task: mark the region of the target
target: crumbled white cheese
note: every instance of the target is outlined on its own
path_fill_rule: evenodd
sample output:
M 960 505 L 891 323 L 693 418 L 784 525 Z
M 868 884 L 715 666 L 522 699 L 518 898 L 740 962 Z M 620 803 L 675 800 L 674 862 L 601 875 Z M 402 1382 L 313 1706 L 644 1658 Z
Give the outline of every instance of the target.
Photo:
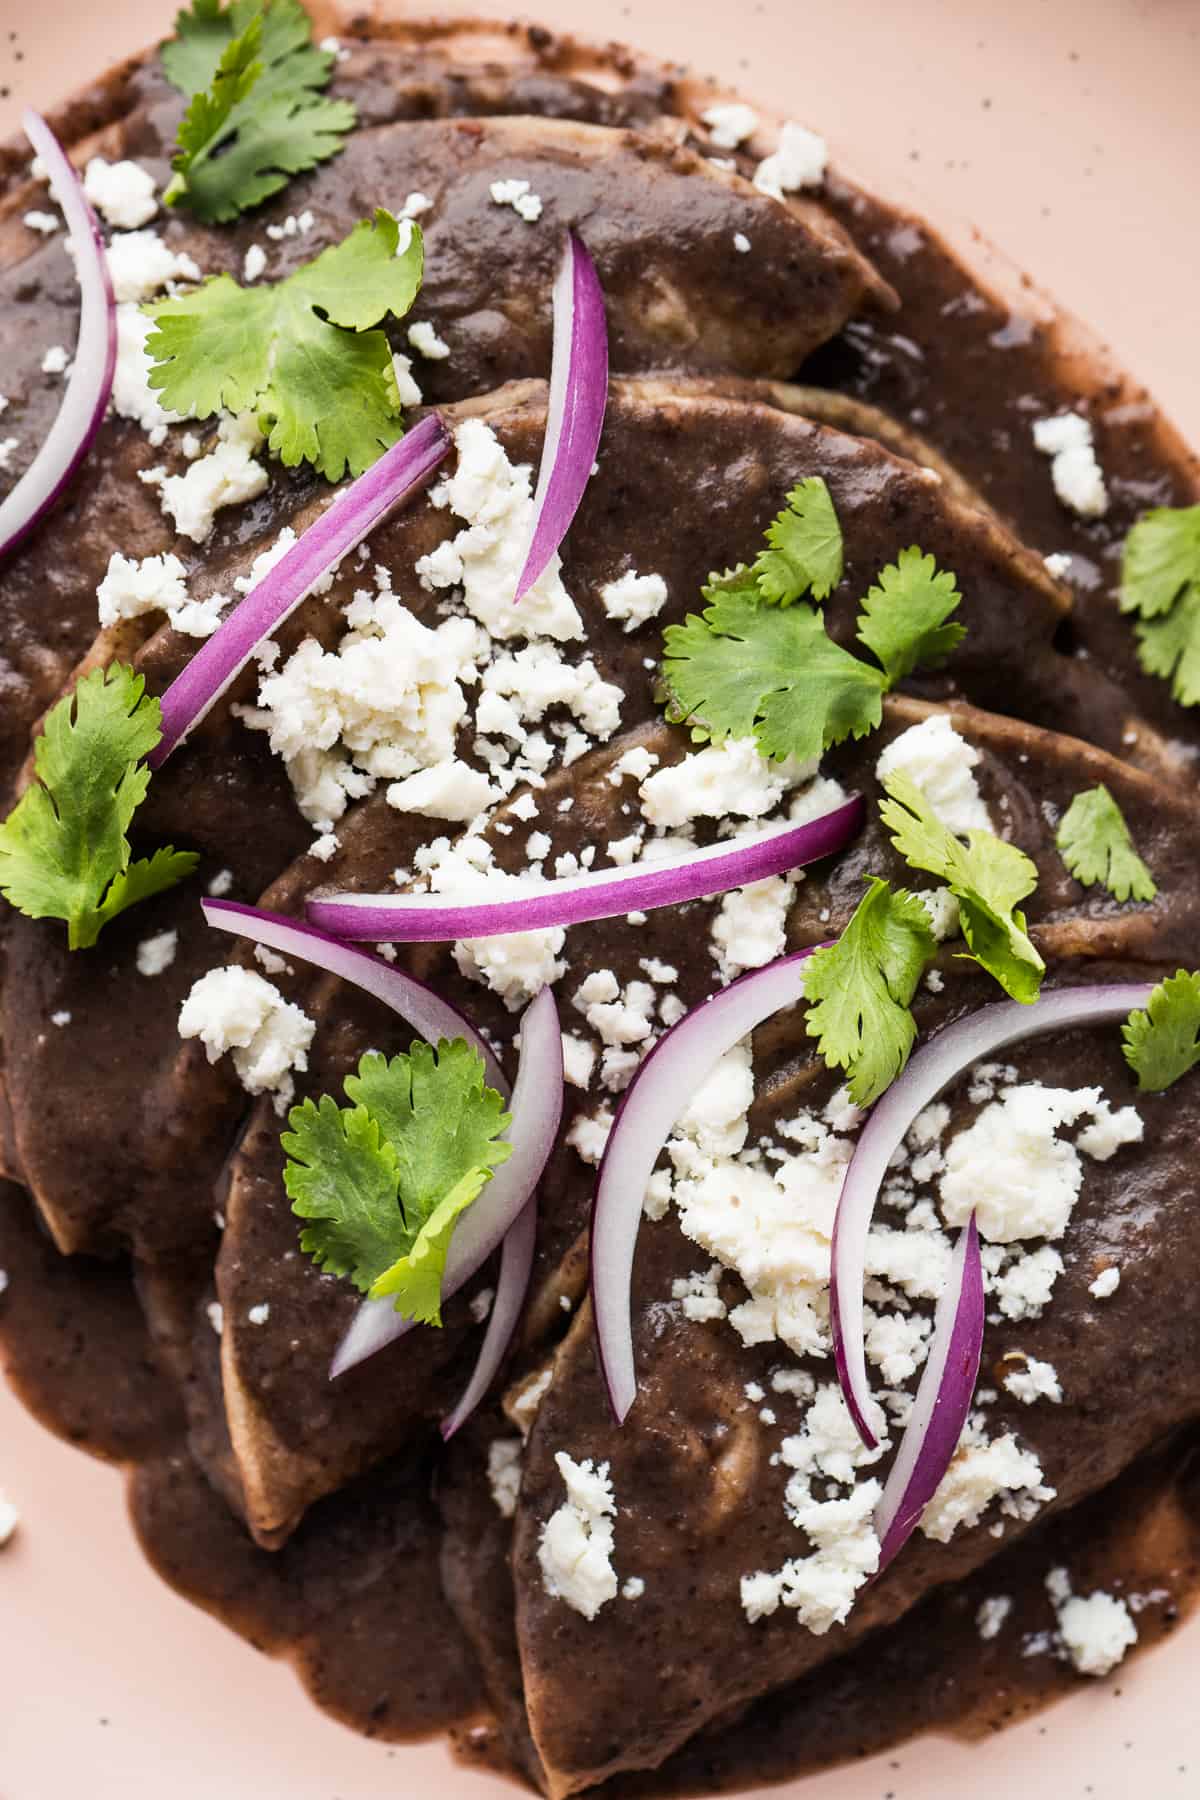
M 904 1384 L 924 1362 L 932 1329 L 932 1320 L 919 1314 L 878 1314 L 866 1307 L 864 1313 L 867 1322 L 866 1351 L 868 1358 L 879 1368 L 884 1381 L 890 1387 L 898 1387 Z
M 70 1024 L 73 1016 L 70 1010 L 60 1009 L 51 1014 L 51 1023 L 57 1028 L 63 1029 Z
M 1032 1237 L 1058 1238 L 1063 1235 L 1082 1185 L 1083 1169 L 1076 1147 L 1055 1135 L 1058 1130 L 1100 1110 L 1104 1100 L 1098 1088 L 1068 1090 L 1029 1083 L 1012 1087 L 983 1108 L 973 1123 L 950 1142 L 939 1190 L 943 1214 L 948 1223 L 961 1226 L 975 1210 L 981 1235 L 995 1243 L 1008 1243 Z
M 979 1636 L 985 1641 L 991 1641 L 997 1637 L 1012 1611 L 1014 1602 L 1011 1596 L 1001 1595 L 987 1598 L 980 1604 L 976 1614 L 976 1624 Z
M 1098 1300 L 1113 1296 L 1119 1286 L 1121 1277 L 1119 1267 L 1114 1265 L 1103 1269 L 1089 1286 L 1089 1293 Z
M 1018 1257 L 988 1285 L 1002 1315 L 1014 1321 L 1037 1318 L 1051 1299 L 1054 1285 L 1064 1266 L 1060 1253 L 1049 1245 Z
M 1058 1628 L 1064 1645 L 1076 1670 L 1083 1674 L 1098 1678 L 1105 1676 L 1122 1661 L 1126 1653 L 1137 1641 L 1138 1633 L 1125 1601 L 1103 1591 L 1097 1591 L 1086 1597 L 1070 1596 L 1057 1608 Z
M 785 876 L 771 876 L 731 891 L 724 896 L 712 927 L 710 949 L 718 964 L 722 980 L 728 982 L 745 970 L 760 967 L 782 955 L 786 947 L 786 928 L 788 912 L 795 892 L 795 880 Z
M 607 1462 L 596 1468 L 590 1458 L 578 1464 L 564 1452 L 557 1452 L 555 1461 L 566 1487 L 567 1498 L 543 1526 L 537 1554 L 545 1590 L 552 1598 L 559 1598 L 588 1620 L 593 1620 L 600 1609 L 618 1593 L 618 1583 L 611 1560 L 614 1543 L 614 1517 L 617 1512 Z
M 40 366 L 42 372 L 54 375 L 62 374 L 67 371 L 70 361 L 69 352 L 62 346 L 56 345 L 48 348 L 44 354 Z
M 1121 1148 L 1129 1144 L 1142 1142 L 1144 1134 L 1144 1124 L 1135 1107 L 1130 1104 L 1114 1112 L 1107 1100 L 1102 1099 L 1094 1112 L 1093 1122 L 1078 1134 L 1076 1141 L 1078 1148 L 1096 1161 L 1107 1161 Z
M 213 530 L 217 510 L 255 498 L 268 486 L 269 476 L 265 466 L 255 461 L 253 454 L 263 441 L 253 414 L 222 417 L 218 429 L 218 443 L 211 452 L 193 462 L 184 474 L 167 477 L 160 485 L 162 509 L 172 518 L 178 531 L 198 542 L 204 542 Z
M 467 527 L 417 563 L 417 574 L 430 590 L 461 586 L 466 607 L 495 638 L 548 636 L 561 642 L 584 637 L 582 618 L 562 583 L 557 553 L 518 605 L 513 600 L 534 522 L 530 466 L 511 464 L 492 428 L 480 419 L 466 419 L 454 432 L 457 460 L 455 471 L 430 497 L 447 505 Z
M 560 979 L 566 965 L 559 959 L 565 943 L 565 931 L 560 927 L 455 942 L 455 960 L 462 974 L 485 984 L 501 996 L 509 1010 L 519 1010 L 542 988 Z M 526 887 L 522 879 L 492 866 L 492 848 L 484 839 L 468 835 L 453 845 L 444 837 L 419 851 L 415 860 L 419 871 L 427 877 L 431 890 L 461 898 L 518 894 Z
M 44 211 L 33 209 L 23 214 L 23 222 L 27 228 L 43 235 L 51 235 L 58 230 L 62 222 L 58 215 Z
M 493 1501 L 503 1517 L 510 1518 L 514 1516 L 520 1489 L 522 1474 L 522 1444 L 519 1438 L 496 1438 L 489 1444 L 487 1470 L 489 1485 Z
M 725 819 L 731 816 L 758 818 L 774 810 L 788 791 L 808 779 L 814 769 L 813 762 L 791 759 L 776 763 L 762 757 L 753 738 L 735 738 L 708 747 L 648 776 L 638 789 L 643 813 L 650 823 L 662 829 L 674 828 L 701 817 Z
M 186 586 L 184 564 L 172 553 L 135 560 L 113 551 L 105 575 L 96 591 L 100 624 L 106 627 L 156 611 L 164 612 L 175 631 L 197 637 L 207 637 L 218 629 L 225 597 L 217 593 L 204 602 L 191 600 Z
M 621 1597 L 628 1600 L 635 1600 L 640 1598 L 644 1595 L 646 1586 L 645 1581 L 642 1577 L 634 1576 L 627 1579 L 621 1587 Z
M 448 359 L 451 353 L 450 346 L 440 337 L 431 322 L 419 321 L 410 326 L 407 333 L 408 340 L 413 349 L 428 360 L 437 361 Z
M 163 974 L 174 962 L 178 946 L 178 930 L 168 929 L 141 940 L 136 949 L 136 968 L 143 977 L 152 978 Z
M 674 1279 L 672 1286 L 672 1299 L 682 1302 L 683 1315 L 691 1321 L 704 1322 L 725 1319 L 727 1308 L 719 1293 L 719 1283 L 722 1272 L 721 1263 L 713 1263 L 708 1270 L 698 1270 L 686 1277 Z
M 828 162 L 828 148 L 823 138 L 797 123 L 789 121 L 782 126 L 776 151 L 759 164 L 754 176 L 755 188 L 781 201 L 787 192 L 820 187 L 824 180 Z
M 580 1115 L 565 1135 L 565 1142 L 576 1150 L 583 1161 L 591 1165 L 598 1165 L 602 1158 L 612 1126 L 614 1116 L 608 1107 L 602 1107 L 594 1116 Z
M 543 203 L 540 197 L 531 191 L 529 179 L 514 177 L 495 180 L 490 183 L 490 197 L 494 204 L 510 206 L 525 222 L 536 222 L 543 212 Z
M 149 171 L 129 159 L 110 164 L 103 156 L 92 156 L 87 164 L 84 179 L 84 191 L 88 200 L 110 225 L 126 229 L 143 226 L 157 211 L 155 183 Z
M 106 258 L 116 302 L 143 302 L 175 281 L 195 282 L 201 280 L 201 271 L 189 255 L 173 251 L 155 230 L 116 232 L 106 247 Z
M 1063 504 L 1084 518 L 1102 517 L 1108 511 L 1108 496 L 1103 473 L 1095 453 L 1091 422 L 1075 411 L 1064 414 L 1035 421 L 1033 435 L 1036 448 L 1052 459 L 1051 475 L 1056 495 Z
M 195 982 L 180 1010 L 179 1031 L 182 1038 L 200 1037 L 210 1063 L 232 1050 L 234 1065 L 243 1087 L 251 1094 L 272 1092 L 277 1113 L 284 1114 L 294 1095 L 293 1072 L 307 1069 L 307 1053 L 315 1033 L 315 1022 L 258 973 L 234 964 L 211 970 Z
M 789 1561 L 775 1574 L 761 1571 L 742 1578 L 740 1587 L 742 1606 L 750 1623 L 774 1613 L 780 1605 L 795 1611 L 800 1622 L 816 1635 L 824 1635 L 833 1625 L 845 1621 L 859 1589 L 878 1567 L 880 1545 L 874 1526 L 874 1511 L 883 1490 L 875 1479 L 858 1483 L 847 1498 L 822 1501 L 812 1498 L 793 1510 L 793 1522 L 805 1532 L 814 1547 L 812 1554 Z
M 407 196 L 400 210 L 399 216 L 410 220 L 419 218 L 432 209 L 434 204 L 432 199 L 420 191 L 412 191 Z
M 1016 1508 L 1019 1517 L 1054 1496 L 1054 1490 L 1043 1486 L 1043 1471 L 1035 1453 L 1023 1450 L 1011 1432 L 990 1441 L 968 1427 L 944 1478 L 922 1514 L 921 1527 L 926 1536 L 939 1542 L 947 1543 L 959 1527 L 973 1528 L 992 1501 L 998 1498 Z
M 617 1047 L 640 1043 L 652 1035 L 657 998 L 651 985 L 638 979 L 627 984 L 624 990 L 609 994 L 605 983 L 605 998 L 596 997 L 600 989 L 586 981 L 577 992 L 574 1003 L 583 1012 L 588 1024 L 600 1037 L 604 1044 Z M 599 973 L 611 975 L 610 970 Z
M 667 584 L 659 574 L 640 575 L 632 568 L 617 579 L 601 587 L 600 598 L 607 617 L 623 622 L 627 634 L 658 614 L 666 603 L 668 596 Z
M 1062 1402 L 1062 1390 L 1056 1370 L 1051 1364 L 1033 1357 L 1023 1357 L 1018 1365 L 1003 1377 L 1003 1387 L 1023 1404 L 1030 1405 L 1042 1398 L 1057 1404 Z
M 743 102 L 724 102 L 711 105 L 701 115 L 702 121 L 709 129 L 709 136 L 713 145 L 720 149 L 735 149 L 755 132 L 759 119 L 753 108 Z
M 948 829 L 961 835 L 973 829 L 991 830 L 991 821 L 973 772 L 982 753 L 958 733 L 947 714 L 936 713 L 903 732 L 886 747 L 876 762 L 876 775 L 881 785 L 889 775 L 898 773 L 908 778 L 921 792 L 938 818 Z
M 523 741 L 527 724 L 540 722 L 551 707 L 566 707 L 586 731 L 604 742 L 619 726 L 623 695 L 620 686 L 602 680 L 594 662 L 589 657 L 578 663 L 566 662 L 555 645 L 545 642 L 528 645 L 514 652 L 498 655 L 482 676 L 479 728 Z M 485 698 L 497 694 L 511 703 L 512 720 L 501 720 L 484 712 Z
M 743 232 L 736 232 L 733 237 L 733 244 L 736 251 L 741 254 L 749 253 L 751 246 L 751 241 Z
M 179 416 L 162 406 L 160 395 L 149 386 L 150 365 L 146 352 L 146 341 L 155 328 L 153 322 L 134 303 L 125 303 L 116 307 L 117 353 L 112 393 L 112 406 L 120 416 L 136 421 L 146 432 L 165 434 L 166 426 L 177 421 Z
M 270 1314 L 270 1306 L 268 1302 L 260 1302 L 250 1307 L 247 1312 L 248 1322 L 256 1327 L 260 1327 L 268 1322 Z
M 1048 573 L 1057 580 L 1065 580 L 1069 575 L 1073 565 L 1073 557 L 1067 553 L 1052 553 L 1044 557 L 1043 561 Z
M 389 786 L 386 793 L 387 802 L 398 810 L 423 816 L 469 823 L 500 797 L 499 790 L 491 785 L 486 775 L 456 757 L 435 764 Z
M 213 1331 L 220 1337 L 223 1333 L 224 1312 L 221 1303 L 213 1301 L 207 1304 L 205 1309 L 208 1320 Z
M 398 398 L 403 406 L 420 406 L 424 396 L 413 374 L 411 358 L 396 350 L 391 355 L 396 382 Z
M 320 861 L 325 862 L 331 861 L 337 851 L 339 841 L 335 833 L 329 832 L 323 832 L 318 835 L 310 846 L 309 853 Z
M 267 255 L 261 244 L 253 243 L 246 250 L 243 260 L 243 281 L 248 284 L 256 281 L 265 271 L 267 264 Z

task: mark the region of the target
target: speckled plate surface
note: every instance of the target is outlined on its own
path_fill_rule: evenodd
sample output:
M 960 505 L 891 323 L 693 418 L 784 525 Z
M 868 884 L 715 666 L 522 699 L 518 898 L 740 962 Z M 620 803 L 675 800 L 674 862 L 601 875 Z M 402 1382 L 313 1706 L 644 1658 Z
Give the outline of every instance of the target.
M 1110 346 L 1117 361 L 1149 385 L 1188 438 L 1200 441 L 1200 362 L 1194 342 L 1200 275 L 1194 185 L 1200 142 L 1200 9 L 1194 0 L 908 0 L 869 0 L 819 9 L 766 0 L 729 12 L 658 0 L 599 11 L 582 0 L 546 0 L 547 23 L 626 39 L 665 57 L 683 56 L 730 88 L 826 133 L 842 166 L 925 214 L 992 278 L 1011 284 L 1022 267 Z M 18 1503 L 24 1523 L 0 1561 L 0 1800 L 122 1800 L 169 1791 L 173 1800 L 377 1800 L 399 1793 L 462 1800 L 503 1792 L 504 1783 L 454 1767 L 443 1745 L 391 1748 L 354 1737 L 308 1704 L 288 1672 L 173 1595 L 142 1561 L 124 1517 L 120 1477 L 43 1433 L 0 1383 L 0 1486 Z M 1025 1800 L 1190 1796 L 1200 1790 L 1200 1740 L 1193 1696 L 1200 1616 L 1165 1646 L 1036 1718 L 978 1745 L 930 1736 L 877 1758 L 778 1791 L 788 1800 L 955 1800 L 1008 1800 L 1018 1782 Z M 22 9 L 5 0 L 0 15 L 0 136 L 12 129 L 20 102 L 49 106 L 114 60 L 169 30 L 174 0 L 120 0 L 116 8 L 53 0 Z M 485 3 L 439 11 L 506 13 Z

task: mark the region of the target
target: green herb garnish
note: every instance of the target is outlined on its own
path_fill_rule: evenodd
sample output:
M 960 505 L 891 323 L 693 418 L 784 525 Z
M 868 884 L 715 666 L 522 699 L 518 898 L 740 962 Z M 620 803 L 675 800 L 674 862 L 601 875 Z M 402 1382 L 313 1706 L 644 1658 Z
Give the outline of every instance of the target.
M 895 1080 L 907 1061 L 916 1037 L 916 1026 L 909 1008 L 924 969 L 937 948 L 928 911 L 918 895 L 903 889 L 893 891 L 885 880 L 872 878 L 867 892 L 836 943 L 813 954 L 806 968 L 805 995 L 811 1003 L 805 1026 L 828 1066 L 847 1070 L 850 1096 L 858 1106 L 869 1106 Z
M 1126 1060 L 1137 1076 L 1140 1091 L 1163 1091 L 1200 1062 L 1200 973 L 1180 971 L 1158 984 L 1150 994 L 1146 1010 L 1133 1010 L 1123 1027 L 1123 1050 Z
M 1122 611 L 1138 614 L 1136 625 L 1139 661 L 1147 672 L 1171 681 L 1173 697 L 1184 705 L 1200 704 L 1200 504 L 1184 508 L 1154 508 L 1130 530 L 1124 545 L 1120 602 Z
M 1062 818 L 1055 842 L 1070 873 L 1085 886 L 1103 885 L 1118 901 L 1155 899 L 1158 889 L 1147 867 L 1135 849 L 1127 823 L 1110 791 L 1102 784 L 1076 795 Z
M 1035 864 L 1016 846 L 980 829 L 968 831 L 965 843 L 942 823 L 919 788 L 905 776 L 893 772 L 883 780 L 888 798 L 880 802 L 880 813 L 898 851 L 912 867 L 923 869 L 943 880 L 959 902 L 961 926 L 972 958 L 991 974 L 1011 997 L 1026 1004 L 1036 999 L 1046 965 L 1027 935 L 1025 918 L 1016 905 L 1035 889 L 1038 876 Z
M 661 692 L 671 722 L 687 722 L 696 742 L 754 736 L 763 755 L 773 759 L 810 758 L 850 737 L 860 738 L 880 726 L 883 695 L 918 664 L 940 663 L 962 636 L 964 628 L 948 619 L 960 600 L 952 573 L 938 571 L 934 559 L 912 546 L 884 570 L 864 600 L 857 638 L 882 664 L 867 663 L 831 640 L 818 607 L 799 600 L 805 591 L 824 599 L 842 575 L 842 535 L 825 482 L 815 477 L 799 485 L 766 533 L 769 546 L 752 566 L 713 576 L 703 590 L 706 609 L 665 631 Z
M 176 38 L 162 46 L 162 62 L 169 79 L 191 100 L 180 129 L 173 178 L 163 197 L 168 204 L 185 204 L 204 222 L 226 222 L 281 190 L 293 176 L 334 155 L 357 120 L 350 101 L 326 99 L 318 91 L 327 85 L 336 58 L 312 45 L 310 20 L 297 0 L 235 0 L 222 11 L 218 0 L 193 0 L 193 6 L 176 17 Z
M 361 473 L 402 436 L 399 395 L 387 335 L 377 327 L 385 317 L 405 315 L 419 290 L 424 265 L 420 229 L 406 220 L 407 242 L 400 250 L 401 226 L 393 215 L 380 208 L 372 222 L 360 221 L 344 240 L 282 282 L 243 288 L 226 274 L 209 280 L 193 292 L 145 307 L 157 326 L 146 342 L 152 367 L 149 379 L 167 407 L 187 417 L 208 418 L 221 409 L 255 412 L 273 450 L 288 467 L 308 460 L 330 481 Z
M 389 1059 L 369 1052 L 343 1086 L 352 1106 L 343 1109 L 328 1095 L 293 1108 L 281 1143 L 288 1157 L 284 1179 L 294 1213 L 312 1222 L 301 1232 L 301 1248 L 330 1273 L 347 1277 L 370 1298 L 394 1297 L 396 1312 L 422 1323 L 441 1325 L 441 1286 L 450 1239 L 459 1216 L 476 1199 L 493 1172 L 511 1153 L 511 1145 L 499 1136 L 512 1123 L 500 1094 L 486 1085 L 483 1059 L 463 1040 L 413 1044 L 410 1053 Z
M 843 571 L 843 535 L 826 482 L 818 476 L 801 481 L 788 495 L 785 508 L 765 531 L 769 548 L 760 553 L 752 570 L 763 600 L 783 605 L 791 605 L 809 590 L 817 600 L 826 599 L 841 579 Z
M 143 761 L 162 737 L 159 699 L 144 694 L 144 679 L 122 664 L 92 671 L 50 711 L 34 749 L 36 777 L 0 827 L 0 890 L 12 905 L 31 918 L 56 918 L 67 922 L 70 949 L 93 946 L 103 926 L 128 907 L 172 887 L 194 870 L 198 855 L 162 847 L 149 858 L 133 862 L 126 833 L 148 789 L 151 774 Z

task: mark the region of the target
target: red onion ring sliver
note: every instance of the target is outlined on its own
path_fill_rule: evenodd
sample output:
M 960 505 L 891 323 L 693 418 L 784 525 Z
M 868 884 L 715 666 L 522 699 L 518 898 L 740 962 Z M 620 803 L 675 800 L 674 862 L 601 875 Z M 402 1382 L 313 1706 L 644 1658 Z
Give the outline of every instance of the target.
M 534 1196 L 526 1204 L 505 1234 L 496 1291 L 484 1339 L 475 1368 L 465 1391 L 440 1428 L 443 1441 L 449 1442 L 484 1397 L 502 1363 L 519 1323 L 532 1272 L 537 1232 L 537 1202 Z
M 111 397 L 117 350 L 115 302 L 103 239 L 76 170 L 46 121 L 37 112 L 25 111 L 22 121 L 26 136 L 45 167 L 53 196 L 62 210 L 74 250 L 82 300 L 74 360 L 56 417 L 29 467 L 0 503 L 0 558 L 16 547 L 55 504 L 91 447 Z
M 522 1019 L 520 1061 L 511 1101 L 512 1122 L 508 1133 L 514 1152 L 496 1171 L 479 1197 L 462 1216 L 452 1236 L 442 1286 L 443 1298 L 449 1299 L 478 1271 L 512 1230 L 523 1210 L 528 1210 L 552 1150 L 561 1119 L 563 1100 L 562 1040 L 558 1014 L 552 991 L 545 987 L 530 1004 Z M 411 1329 L 413 1321 L 400 1317 L 390 1299 L 363 1300 L 335 1354 L 329 1378 L 337 1378 Z M 497 1356 L 508 1346 L 506 1337 Z
M 484 1059 L 487 1082 L 508 1099 L 509 1087 L 497 1057 L 466 1016 L 423 983 L 377 957 L 293 919 L 232 901 L 205 899 L 201 906 L 208 925 L 290 955 L 349 981 L 387 1005 L 430 1042 L 463 1037 Z
M 595 464 L 607 402 L 608 346 L 603 292 L 591 257 L 576 234 L 568 231 L 552 292 L 553 340 L 546 429 L 534 501 L 530 541 L 514 597 L 518 603 L 544 571 L 570 528 Z
M 829 812 L 801 825 L 777 826 L 737 840 L 699 849 L 668 863 L 629 865 L 541 883 L 493 901 L 455 900 L 441 894 L 345 894 L 312 899 L 306 914 L 317 927 L 345 938 L 373 941 L 444 942 L 561 926 L 678 904 L 725 892 L 837 853 L 861 827 L 866 808 L 862 795 L 854 794 Z
M 254 585 L 208 640 L 203 644 L 162 696 L 163 738 L 147 760 L 157 768 L 204 717 L 246 665 L 256 648 L 280 626 L 318 583 L 404 500 L 427 485 L 452 444 L 448 430 L 439 415 L 431 412 L 342 492 L 263 578 Z
M 695 1009 L 663 1036 L 646 1058 L 623 1099 L 601 1161 L 592 1218 L 590 1278 L 599 1357 L 614 1417 L 623 1422 L 637 1394 L 631 1318 L 631 1288 L 633 1261 L 647 1183 L 672 1128 L 718 1060 L 762 1021 L 804 998 L 805 966 L 816 945 L 744 975 Z
M 843 1182 L 834 1225 L 831 1297 L 831 1319 L 838 1376 L 846 1402 L 864 1442 L 873 1449 L 886 1433 L 886 1420 L 870 1392 L 866 1371 L 863 1329 L 863 1286 L 867 1238 L 879 1190 L 893 1154 L 901 1145 L 916 1117 L 977 1060 L 1023 1039 L 1058 1029 L 1112 1021 L 1146 1004 L 1153 985 L 1140 983 L 1067 987 L 1042 996 L 1034 1003 L 1001 1002 L 984 1008 L 943 1029 L 913 1056 L 906 1069 L 876 1104 L 862 1130 Z
M 956 1242 L 946 1286 L 938 1301 L 931 1345 L 907 1426 L 876 1510 L 875 1521 L 881 1547 L 877 1575 L 889 1564 L 912 1533 L 950 1466 L 968 1417 L 978 1375 L 984 1333 L 985 1303 L 978 1229 L 974 1211 Z

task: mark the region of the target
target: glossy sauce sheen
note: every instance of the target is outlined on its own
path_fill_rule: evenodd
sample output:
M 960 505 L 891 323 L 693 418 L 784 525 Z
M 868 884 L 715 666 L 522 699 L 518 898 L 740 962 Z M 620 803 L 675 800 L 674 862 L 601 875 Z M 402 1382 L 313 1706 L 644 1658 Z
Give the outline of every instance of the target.
M 314 1700 L 361 1732 L 397 1740 L 452 1728 L 466 1755 L 508 1766 L 488 1716 L 475 1656 L 433 1580 L 411 1580 L 412 1570 L 436 1568 L 441 1527 L 424 1456 L 387 1464 L 316 1505 L 280 1553 L 256 1548 L 189 1456 L 177 1390 L 157 1363 L 126 1265 L 57 1255 L 18 1188 L 0 1182 L 0 1263 L 11 1279 L 0 1304 L 0 1348 L 21 1399 L 52 1429 L 94 1454 L 130 1465 L 133 1515 L 147 1555 L 166 1580 L 261 1648 L 290 1656 Z M 984 1733 L 1037 1706 L 1076 1679 L 1046 1658 L 1020 1656 L 1022 1634 L 1052 1626 L 1043 1576 L 1067 1550 L 1078 1591 L 1170 1589 L 1171 1603 L 1138 1616 L 1142 1645 L 1165 1633 L 1200 1581 L 1200 1442 L 1181 1436 L 1075 1511 L 1053 1519 L 975 1575 L 927 1598 L 906 1618 L 848 1655 L 697 1738 L 655 1774 L 618 1778 L 611 1791 L 632 1797 L 737 1789 L 892 1745 L 921 1729 Z M 1133 670 L 1129 632 L 1109 597 L 1115 548 L 1145 505 L 1194 499 L 1198 477 L 1143 397 L 1115 387 L 1098 408 L 1097 448 L 1113 500 L 1108 518 L 1087 525 L 1062 509 L 1052 495 L 1048 462 L 1032 448 L 1031 421 L 1074 403 L 1052 333 L 1011 319 L 911 220 L 833 180 L 827 198 L 847 230 L 903 300 L 899 316 L 856 323 L 798 372 L 798 379 L 860 395 L 922 432 L 973 481 L 1034 550 L 1072 552 L 1083 580 L 1059 647 L 1085 643 L 1093 660 L 1119 680 L 1148 720 L 1174 741 L 1196 730 L 1157 683 Z M 547 58 L 504 110 L 580 117 L 588 109 Z M 669 90 L 641 79 L 589 109 L 598 123 L 644 123 L 671 100 Z M 87 645 L 94 618 L 94 570 L 61 597 L 68 659 Z M 396 117 L 393 63 L 359 72 L 352 90 L 365 120 Z M 998 1639 L 982 1642 L 974 1620 L 980 1601 L 995 1593 L 1014 1596 L 1014 1616 Z M 137 77 L 163 134 L 174 116 L 157 75 Z M 151 158 L 163 149 L 145 115 L 129 153 Z M 463 87 L 462 110 L 478 103 L 479 75 Z M 407 115 L 423 116 L 417 79 Z M 324 177 L 337 205 L 336 177 Z

